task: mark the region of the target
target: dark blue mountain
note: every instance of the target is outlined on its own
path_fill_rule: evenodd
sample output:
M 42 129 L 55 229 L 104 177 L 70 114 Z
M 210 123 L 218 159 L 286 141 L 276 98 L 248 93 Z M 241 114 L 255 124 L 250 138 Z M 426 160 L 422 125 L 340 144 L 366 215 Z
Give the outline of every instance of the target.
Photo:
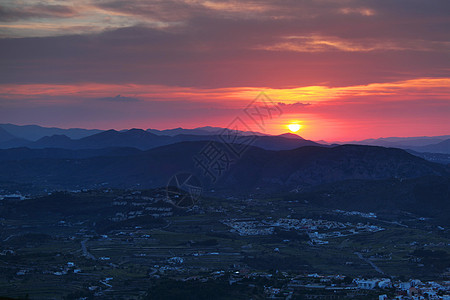
M 203 170 L 195 166 L 194 158 L 198 157 L 208 142 L 182 142 L 128 155 L 116 156 L 99 156 L 80 159 L 54 158 L 38 158 L 7 160 L 0 161 L 0 181 L 27 183 L 39 186 L 66 188 L 81 187 L 96 187 L 102 184 L 113 187 L 158 187 L 165 186 L 172 175 L 182 171 L 192 172 L 204 179 L 205 185 L 219 188 L 241 190 L 254 190 L 258 188 L 265 190 L 285 191 L 294 188 L 312 186 L 346 180 L 377 180 L 393 178 L 400 180 L 425 176 L 448 176 L 449 172 L 448 167 L 426 161 L 399 149 L 370 146 L 347 145 L 332 147 L 307 146 L 291 150 L 271 151 L 251 146 L 240 159 L 230 156 L 229 169 L 213 183 Z
M 36 141 L 46 136 L 59 135 L 65 135 L 73 139 L 78 139 L 97 133 L 101 132 L 103 130 L 91 129 L 84 129 L 78 128 L 64 129 L 52 127 L 44 127 L 36 125 L 24 125 L 4 124 L 0 124 L 0 128 L 2 128 L 11 134 L 18 138 L 32 141 Z
M 92 149 L 129 147 L 144 150 L 152 149 L 156 147 L 187 141 L 211 141 L 224 142 L 224 136 L 214 135 L 193 135 L 181 134 L 174 136 L 157 135 L 141 129 L 132 129 L 123 131 L 110 130 L 91 135 L 80 139 L 75 140 L 63 135 L 54 135 L 42 138 L 35 142 L 23 141 L 21 140 L 3 148 L 25 147 L 41 149 L 46 148 L 79 149 Z M 282 135 L 278 136 L 240 136 L 235 140 L 229 142 L 242 143 L 247 143 L 249 139 L 252 146 L 259 147 L 268 150 L 288 150 L 306 146 L 320 146 L 320 144 L 307 140 L 295 135 Z

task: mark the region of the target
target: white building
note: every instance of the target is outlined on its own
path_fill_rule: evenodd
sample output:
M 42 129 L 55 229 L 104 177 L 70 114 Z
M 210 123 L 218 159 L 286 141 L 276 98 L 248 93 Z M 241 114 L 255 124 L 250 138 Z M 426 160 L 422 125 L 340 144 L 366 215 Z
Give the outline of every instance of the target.
M 382 279 L 382 280 L 378 282 L 378 287 L 385 289 L 383 288 L 388 288 L 392 287 L 392 284 L 390 279 Z
M 363 289 L 372 289 L 376 287 L 378 281 L 376 280 L 357 280 L 357 284 L 358 288 Z
M 404 291 L 406 291 L 410 289 L 411 287 L 411 283 L 409 282 L 402 282 L 399 284 L 399 288 Z

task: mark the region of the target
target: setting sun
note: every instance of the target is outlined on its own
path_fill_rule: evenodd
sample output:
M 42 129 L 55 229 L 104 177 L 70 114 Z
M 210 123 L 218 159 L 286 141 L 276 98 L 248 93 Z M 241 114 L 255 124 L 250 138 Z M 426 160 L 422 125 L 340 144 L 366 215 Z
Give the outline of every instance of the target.
M 300 130 L 301 126 L 300 124 L 292 123 L 294 124 L 289 124 L 288 127 L 291 132 L 296 132 Z

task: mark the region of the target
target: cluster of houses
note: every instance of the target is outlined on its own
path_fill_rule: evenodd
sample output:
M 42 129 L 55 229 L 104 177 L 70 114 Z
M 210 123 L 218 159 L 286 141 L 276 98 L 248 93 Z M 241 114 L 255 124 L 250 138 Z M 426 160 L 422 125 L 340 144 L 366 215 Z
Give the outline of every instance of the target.
M 70 273 L 77 274 L 82 272 L 81 269 L 76 266 L 74 262 L 67 262 L 67 264 L 60 267 L 56 270 L 50 271 L 52 270 L 48 270 L 41 272 L 44 274 L 52 274 L 58 276 L 60 276 L 65 275 Z M 16 276 L 23 276 L 27 274 L 32 270 L 28 269 L 20 269 L 20 270 L 16 272 Z
M 20 201 L 24 200 L 29 199 L 28 196 L 25 196 L 18 192 L 11 194 L 4 194 L 0 195 L 0 201 L 4 200 L 5 201 Z
M 259 221 L 251 219 L 232 219 L 224 220 L 221 222 L 231 228 L 230 231 L 238 234 L 242 236 L 261 235 L 272 235 L 277 227 L 286 230 L 294 230 L 303 231 L 308 234 L 312 244 L 326 244 L 328 238 L 342 237 L 357 234 L 363 232 L 375 232 L 383 230 L 383 228 L 375 225 L 359 223 L 353 224 L 348 222 L 344 223 L 340 222 L 325 220 L 315 220 L 303 218 L 303 219 L 281 218 L 277 220 L 263 220 Z
M 379 295 L 379 300 L 395 299 L 414 300 L 423 300 L 427 299 L 434 300 L 442 299 L 446 300 L 450 300 L 450 281 L 444 281 L 439 283 L 434 281 L 423 282 L 419 280 L 414 279 L 404 282 L 400 281 L 392 283 L 390 279 L 357 279 L 355 281 L 357 288 L 370 290 L 379 288 L 380 289 L 391 289 L 395 290 L 393 297 L 390 297 L 386 294 Z
M 222 270 L 212 272 L 208 275 L 198 276 L 191 276 L 183 280 L 197 280 L 204 282 L 210 280 L 214 280 L 220 277 L 227 276 L 230 284 L 238 283 L 244 279 L 281 279 L 282 284 L 268 285 L 264 285 L 264 292 L 267 298 L 278 299 L 290 299 L 300 292 L 307 299 L 340 299 L 357 295 L 370 295 L 374 297 L 373 299 L 386 300 L 450 300 L 450 281 L 434 282 L 435 281 L 423 282 L 417 279 L 413 279 L 406 281 L 394 281 L 389 278 L 376 278 L 368 279 L 360 278 L 352 279 L 342 275 L 320 275 L 316 273 L 299 275 L 276 271 L 276 274 L 249 270 L 250 269 L 238 269 L 232 272 L 226 272 Z M 327 295 L 332 295 L 332 298 L 327 298 Z
M 376 214 L 371 212 L 367 213 L 360 212 L 356 211 L 345 211 L 337 209 L 333 211 L 334 212 L 348 216 L 357 216 L 367 218 L 377 218 L 377 216 Z
M 274 233 L 274 227 L 270 227 L 264 224 L 259 221 L 245 220 L 225 220 L 221 222 L 230 227 L 231 227 L 230 232 L 238 233 L 240 236 L 263 235 L 269 235 Z
M 117 212 L 115 216 L 110 219 L 116 222 L 134 218 L 141 216 L 149 215 L 156 218 L 163 217 L 168 217 L 173 215 L 172 207 L 166 206 L 162 206 L 158 205 L 158 201 L 163 201 L 166 199 L 161 195 L 153 197 L 144 196 L 140 195 L 140 192 L 134 192 L 131 194 L 123 196 L 119 196 L 115 198 L 112 204 L 114 206 L 120 206 L 124 207 L 121 212 Z
M 438 283 L 434 281 L 422 282 L 419 280 L 411 280 L 407 282 L 403 282 L 395 283 L 394 286 L 396 290 L 396 295 L 394 299 L 402 299 L 423 300 L 427 299 L 434 300 L 440 299 L 445 300 L 450 300 L 450 281 L 446 281 Z M 387 297 L 383 297 L 385 298 L 380 298 L 381 300 L 388 299 Z
M 353 280 L 352 283 L 346 284 L 336 284 L 335 280 L 343 277 L 339 275 L 333 276 L 322 276 L 315 274 L 310 274 L 309 277 L 315 277 L 320 279 L 318 285 L 317 283 L 313 284 L 309 283 L 305 284 L 298 284 L 299 280 L 293 279 L 288 286 L 293 287 L 300 287 L 312 289 L 319 289 L 340 291 L 345 290 L 364 290 L 371 291 L 377 294 L 379 300 L 389 300 L 393 299 L 400 300 L 450 300 L 450 281 L 437 282 L 431 281 L 425 283 L 419 280 L 415 279 L 407 281 L 393 281 L 389 278 L 378 278 L 366 279 L 358 278 Z

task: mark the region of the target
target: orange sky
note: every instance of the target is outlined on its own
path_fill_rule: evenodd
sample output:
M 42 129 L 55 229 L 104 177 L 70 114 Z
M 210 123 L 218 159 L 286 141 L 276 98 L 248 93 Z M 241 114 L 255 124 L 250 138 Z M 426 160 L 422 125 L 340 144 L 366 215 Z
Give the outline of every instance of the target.
M 9 84 L 1 86 L 2 96 L 7 102 L 7 109 L 15 110 L 14 106 L 29 107 L 32 112 L 28 115 L 21 111 L 31 122 L 49 126 L 54 125 L 65 127 L 72 126 L 78 127 L 83 126 L 107 129 L 112 127 L 118 129 L 135 127 L 146 128 L 172 128 L 180 126 L 190 128 L 207 125 L 226 126 L 236 117 L 246 117 L 242 110 L 263 91 L 283 113 L 266 119 L 263 128 L 255 126 L 250 118 L 246 123 L 252 130 L 274 134 L 279 134 L 287 131 L 286 124 L 297 123 L 303 125 L 298 134 L 310 139 L 341 140 L 361 139 L 366 137 L 428 135 L 442 135 L 448 133 L 450 78 L 421 78 L 412 80 L 341 87 L 311 86 L 279 89 L 255 87 L 203 89 L 186 87 L 173 87 L 137 84 L 99 84 L 87 83 L 58 85 L 46 84 Z M 45 121 L 38 112 L 41 107 L 63 112 L 59 122 Z M 88 116 L 101 116 L 90 121 L 70 117 L 71 112 L 83 111 L 86 104 L 92 109 Z M 432 114 L 433 120 L 423 123 Z M 25 118 L 18 123 L 27 123 Z M 165 114 L 159 115 L 162 110 Z
M 337 141 L 394 136 L 444 135 L 450 133 L 450 25 L 448 1 L 374 1 L 352 0 L 338 2 L 329 0 L 287 1 L 184 0 L 146 1 L 82 0 L 78 1 L 54 0 L 36 2 L 31 0 L 17 1 L 5 0 L 0 21 L 0 123 L 37 124 L 45 126 L 120 129 L 137 127 L 162 129 L 178 127 L 226 126 L 238 116 L 245 116 L 244 108 L 263 91 L 281 109 L 282 115 L 265 121 L 264 129 L 247 120 L 246 124 L 254 130 L 279 135 L 287 130 L 286 125 L 295 121 L 303 126 L 298 133 L 307 139 Z

